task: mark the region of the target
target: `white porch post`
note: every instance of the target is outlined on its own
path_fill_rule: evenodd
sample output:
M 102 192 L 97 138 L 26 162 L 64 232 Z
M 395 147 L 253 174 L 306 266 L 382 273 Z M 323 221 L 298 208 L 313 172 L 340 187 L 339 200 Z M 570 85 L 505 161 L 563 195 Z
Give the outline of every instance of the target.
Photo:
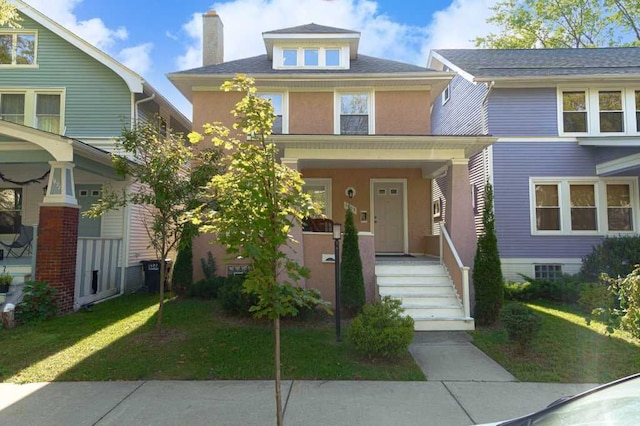
M 43 204 L 49 204 L 73 206 L 78 205 L 75 193 L 75 184 L 73 172 L 74 163 L 63 161 L 50 161 L 50 171 L 46 195 L 43 200 Z

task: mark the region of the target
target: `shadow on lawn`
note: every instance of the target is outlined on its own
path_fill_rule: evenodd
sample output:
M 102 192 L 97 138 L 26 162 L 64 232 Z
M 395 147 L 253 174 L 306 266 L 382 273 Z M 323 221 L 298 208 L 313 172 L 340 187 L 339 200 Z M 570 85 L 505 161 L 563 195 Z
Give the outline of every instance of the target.
M 149 308 L 158 303 L 158 296 L 140 293 L 124 296 L 93 306 L 90 312 L 80 311 L 35 324 L 20 326 L 10 330 L 0 329 L 0 339 L 3 343 L 0 347 L 0 381 L 24 382 L 52 380 L 57 377 L 32 377 L 28 370 L 39 363 L 46 363 L 48 359 L 55 360 L 59 365 L 66 363 L 67 359 L 56 360 L 56 357 L 78 344 L 121 321 Z
M 474 343 L 481 349 L 489 354 L 521 381 L 581 383 L 605 383 L 640 371 L 640 343 L 627 341 L 619 336 L 619 330 L 612 337 L 604 334 L 604 327 L 594 322 L 589 326 L 579 312 L 565 305 L 555 305 L 543 303 L 528 304 L 542 317 L 543 323 L 542 328 L 529 350 L 523 354 L 518 353 L 516 345 L 509 341 L 503 328 L 481 329 L 474 334 Z

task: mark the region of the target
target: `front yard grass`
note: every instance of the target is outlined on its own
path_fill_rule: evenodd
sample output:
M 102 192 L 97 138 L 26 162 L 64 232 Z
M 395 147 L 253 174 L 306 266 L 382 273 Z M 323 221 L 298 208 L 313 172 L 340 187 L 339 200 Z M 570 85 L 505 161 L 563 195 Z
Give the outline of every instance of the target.
M 542 328 L 529 350 L 522 355 L 517 352 L 515 344 L 508 341 L 507 334 L 501 327 L 481 328 L 472 333 L 473 343 L 513 374 L 518 380 L 532 382 L 603 383 L 640 372 L 640 342 L 627 333 L 617 330 L 610 336 L 605 334 L 606 329 L 603 324 L 593 321 L 588 326 L 582 314 L 570 306 L 545 302 L 537 302 L 527 304 L 543 317 Z
M 0 330 L 0 381 L 17 383 L 56 381 L 165 380 L 273 379 L 274 375 L 271 323 L 265 320 L 229 318 L 224 315 L 216 302 L 189 299 L 166 301 L 164 312 L 164 335 L 159 338 L 155 332 L 157 295 L 138 294 L 120 297 L 94 306 L 91 312 L 78 312 L 32 326 L 22 326 L 12 330 Z M 281 333 L 282 343 L 282 379 L 335 380 L 425 380 L 424 375 L 408 353 L 401 361 L 393 363 L 373 362 L 359 358 L 351 352 L 346 342 L 336 343 L 333 318 L 316 316 L 308 320 L 296 319 L 283 321 Z

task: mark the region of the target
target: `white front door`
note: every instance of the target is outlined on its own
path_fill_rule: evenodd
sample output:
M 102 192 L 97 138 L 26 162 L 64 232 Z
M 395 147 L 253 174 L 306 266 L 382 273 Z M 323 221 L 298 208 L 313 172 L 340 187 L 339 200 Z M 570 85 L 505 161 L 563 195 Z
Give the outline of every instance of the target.
M 378 253 L 404 253 L 405 249 L 405 221 L 404 207 L 405 203 L 404 198 L 404 182 L 400 181 L 390 181 L 386 182 L 373 182 L 373 198 L 374 202 L 373 207 L 374 212 L 373 223 L 373 230 L 375 238 L 375 251 Z

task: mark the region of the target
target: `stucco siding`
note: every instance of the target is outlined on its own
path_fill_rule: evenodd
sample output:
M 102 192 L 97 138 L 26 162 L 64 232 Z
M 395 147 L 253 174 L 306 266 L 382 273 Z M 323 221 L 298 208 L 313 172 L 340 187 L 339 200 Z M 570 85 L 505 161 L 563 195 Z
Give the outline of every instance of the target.
M 495 89 L 491 91 L 487 104 L 488 112 L 488 133 L 495 136 L 558 136 L 556 92 L 555 88 Z
M 430 91 L 377 91 L 375 94 L 375 133 L 381 135 L 428 135 L 430 132 L 430 121 L 429 117 L 430 105 Z
M 455 76 L 450 83 L 450 99 L 443 105 L 441 95 L 434 99 L 431 117 L 431 130 L 433 135 L 477 135 L 486 134 L 486 130 L 484 127 L 486 110 L 481 106 L 487 90 L 485 84 L 474 84 L 459 76 Z
M 20 23 L 23 30 L 37 30 L 37 68 L 13 68 L 3 69 L 0 79 L 0 90 L 8 88 L 32 88 L 65 89 L 65 112 L 64 122 L 67 136 L 78 137 L 107 137 L 121 134 L 122 125 L 130 120 L 131 108 L 131 98 L 129 89 L 123 80 L 107 67 L 45 28 L 26 17 Z
M 591 251 L 592 247 L 600 242 L 603 237 L 593 236 L 532 236 L 530 222 L 529 177 L 546 177 L 595 176 L 595 151 L 589 147 L 582 147 L 574 142 L 532 142 L 504 143 L 498 142 L 493 147 L 494 198 L 497 236 L 501 258 L 525 257 L 529 258 L 538 257 L 581 257 Z
M 333 123 L 334 117 L 334 110 L 333 106 L 334 98 L 333 92 L 289 92 L 289 134 L 334 134 L 334 128 Z

